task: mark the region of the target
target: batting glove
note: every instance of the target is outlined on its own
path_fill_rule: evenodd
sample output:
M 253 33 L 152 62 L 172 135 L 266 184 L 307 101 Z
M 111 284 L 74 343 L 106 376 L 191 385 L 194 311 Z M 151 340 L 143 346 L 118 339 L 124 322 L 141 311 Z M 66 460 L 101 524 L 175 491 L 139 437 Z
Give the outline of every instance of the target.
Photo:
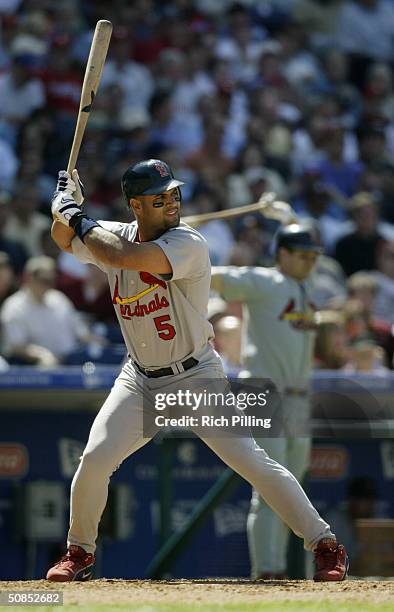
M 58 173 L 58 180 L 56 190 L 58 192 L 66 192 L 72 196 L 76 203 L 80 206 L 83 204 L 84 198 L 84 187 L 79 177 L 78 172 L 75 168 L 72 172 L 72 176 L 67 172 L 63 170 Z
M 276 200 L 269 203 L 262 211 L 265 217 L 269 218 L 274 219 L 280 222 L 284 225 L 288 225 L 292 223 L 297 223 L 298 221 L 297 215 L 293 209 L 288 203 Z
M 81 207 L 77 204 L 73 197 L 66 191 L 61 192 L 56 191 L 52 199 L 52 203 L 51 208 L 53 217 L 58 220 L 62 223 L 67 226 L 71 225 L 70 220 L 77 215 L 81 215 L 82 211 Z

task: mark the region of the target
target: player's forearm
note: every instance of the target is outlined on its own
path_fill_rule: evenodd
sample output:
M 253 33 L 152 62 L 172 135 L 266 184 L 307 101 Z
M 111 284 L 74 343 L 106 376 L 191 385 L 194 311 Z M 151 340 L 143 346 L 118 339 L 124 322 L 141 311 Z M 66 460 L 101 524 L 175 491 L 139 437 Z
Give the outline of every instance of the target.
M 94 257 L 107 266 L 120 269 L 143 270 L 154 273 L 163 274 L 171 273 L 172 269 L 164 253 L 158 245 L 149 242 L 143 243 L 133 243 L 101 227 L 93 227 L 84 237 L 84 243 Z
M 218 268 L 213 267 L 211 273 L 211 288 L 214 292 L 215 291 L 221 295 L 223 295 L 224 290 L 223 281 L 223 277 L 221 273 Z
M 44 347 L 38 345 L 32 344 L 27 344 L 25 345 L 17 345 L 8 351 L 10 356 L 21 359 L 28 363 L 42 365 L 50 366 L 54 366 L 58 364 L 58 360 L 53 353 Z
M 67 251 L 71 250 L 71 243 L 75 235 L 74 230 L 70 227 L 66 226 L 58 220 L 54 220 L 52 226 L 51 230 L 51 234 L 52 238 L 57 245 L 61 250 Z

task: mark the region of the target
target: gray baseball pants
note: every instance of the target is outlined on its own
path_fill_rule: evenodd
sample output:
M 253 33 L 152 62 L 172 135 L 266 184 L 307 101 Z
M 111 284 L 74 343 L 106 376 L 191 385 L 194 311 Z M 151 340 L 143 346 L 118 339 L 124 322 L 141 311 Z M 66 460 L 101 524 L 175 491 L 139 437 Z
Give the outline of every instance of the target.
M 188 371 L 172 376 L 153 379 L 136 372 L 131 362 L 125 364 L 110 393 L 93 423 L 87 444 L 71 486 L 70 526 L 67 545 L 79 545 L 90 553 L 94 553 L 99 523 L 106 504 L 110 477 L 125 459 L 148 442 L 150 438 L 144 437 L 143 420 L 143 399 L 145 411 L 146 402 L 153 401 L 155 391 L 166 392 L 166 386 L 179 386 L 187 388 L 190 383 L 195 387 L 199 379 L 225 379 L 220 359 L 214 351 L 207 347 L 197 366 Z M 298 536 L 304 539 L 304 547 L 312 551 L 320 539 L 334 537 L 329 526 L 319 515 L 308 499 L 300 484 L 288 470 L 269 457 L 265 451 L 257 446 L 252 437 L 216 437 L 211 433 L 202 439 L 226 464 L 248 481 L 265 501 L 294 532 Z
M 287 566 L 287 551 L 290 532 L 288 527 L 280 518 L 266 503 L 258 491 L 254 487 L 247 523 L 247 530 L 252 579 L 256 579 L 263 574 L 285 574 Z M 300 482 L 303 478 L 309 464 L 311 437 L 291 437 L 290 432 L 295 430 L 298 420 L 309 418 L 309 401 L 307 397 L 283 396 L 283 402 L 286 415 L 285 421 L 289 431 L 280 438 L 256 438 L 257 444 L 267 452 L 270 458 L 287 467 Z

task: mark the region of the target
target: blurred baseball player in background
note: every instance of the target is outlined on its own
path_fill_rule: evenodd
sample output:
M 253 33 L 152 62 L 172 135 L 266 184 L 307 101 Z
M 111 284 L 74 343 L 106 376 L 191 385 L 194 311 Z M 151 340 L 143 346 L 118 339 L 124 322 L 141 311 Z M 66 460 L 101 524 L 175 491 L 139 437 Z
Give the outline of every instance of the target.
M 308 467 L 311 441 L 305 430 L 303 437 L 297 436 L 309 417 L 309 382 L 312 366 L 314 339 L 314 308 L 308 296 L 307 279 L 312 270 L 320 250 L 307 229 L 294 222 L 278 230 L 276 241 L 276 264 L 275 268 L 249 267 L 213 267 L 211 285 L 226 301 L 241 301 L 247 311 L 247 325 L 243 347 L 243 376 L 269 379 L 280 393 L 285 429 L 281 437 L 256 438 L 256 442 L 274 459 L 288 468 L 301 481 Z M 289 529 L 254 490 L 247 525 L 248 540 L 251 563 L 251 574 L 253 578 L 285 578 L 287 563 L 286 558 Z M 296 221 L 289 206 L 289 221 Z
M 53 223 L 52 236 L 60 248 L 74 254 L 83 262 L 96 264 L 107 273 L 114 306 L 128 351 L 129 357 L 92 426 L 87 444 L 71 486 L 70 528 L 68 535 L 68 548 L 64 557 L 48 571 L 47 579 L 54 581 L 88 580 L 92 574 L 98 525 L 106 503 L 110 476 L 127 457 L 148 442 L 143 427 L 143 397 L 153 403 L 156 390 L 165 391 L 170 385 L 184 387 L 193 383 L 206 384 L 207 379 L 226 381 L 220 359 L 212 347 L 212 328 L 206 317 L 210 286 L 210 264 L 207 244 L 200 234 L 180 221 L 180 187 L 183 183 L 175 179 L 170 167 L 163 161 L 154 159 L 140 162 L 127 170 L 122 179 L 122 187 L 130 212 L 134 213 L 136 221 L 130 223 L 98 222 L 84 214 L 81 208 L 83 198 L 77 172 L 73 171 L 73 179 L 64 171 L 59 174 L 58 186 L 52 202 Z M 343 580 L 347 573 L 347 557 L 344 547 L 338 544 L 329 526 L 319 515 L 292 474 L 256 447 L 252 437 L 216 437 L 208 434 L 203 440 L 221 459 L 246 479 L 304 542 L 305 548 L 315 551 L 316 565 L 315 580 Z

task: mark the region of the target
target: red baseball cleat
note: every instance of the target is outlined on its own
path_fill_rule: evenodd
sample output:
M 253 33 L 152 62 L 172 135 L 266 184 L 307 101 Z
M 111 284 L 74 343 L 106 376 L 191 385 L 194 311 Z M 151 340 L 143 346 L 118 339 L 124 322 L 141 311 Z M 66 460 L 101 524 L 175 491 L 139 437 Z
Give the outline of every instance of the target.
M 89 554 L 82 548 L 72 544 L 68 549 L 66 554 L 52 567 L 48 571 L 46 578 L 50 581 L 58 582 L 77 581 L 86 581 L 91 579 L 95 559 L 93 554 Z
M 345 549 L 343 545 L 338 545 L 336 541 L 331 539 L 322 539 L 318 544 L 314 552 L 316 567 L 316 572 L 314 576 L 314 581 L 341 581 L 346 579 L 349 566 L 349 560 Z

